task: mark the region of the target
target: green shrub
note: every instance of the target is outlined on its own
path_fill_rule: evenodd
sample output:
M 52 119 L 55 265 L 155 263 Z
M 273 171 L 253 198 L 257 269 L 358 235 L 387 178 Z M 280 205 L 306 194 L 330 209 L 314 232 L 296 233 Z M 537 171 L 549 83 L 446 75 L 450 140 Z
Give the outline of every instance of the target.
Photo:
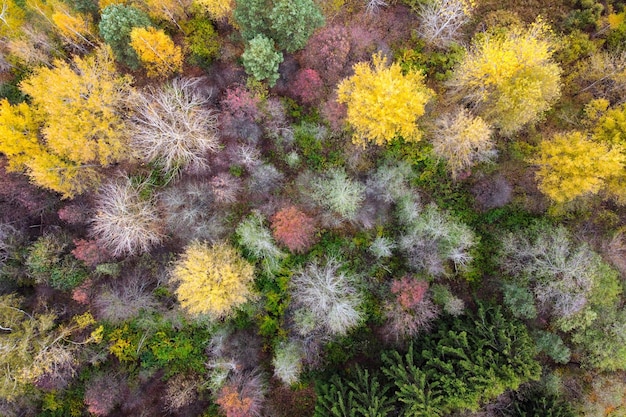
M 570 358 L 570 350 L 564 343 L 559 335 L 549 332 L 543 331 L 539 331 L 535 337 L 535 341 L 540 352 L 543 352 L 558 363 L 565 364 L 569 362 Z
M 534 302 L 534 296 L 527 287 L 523 287 L 513 283 L 504 283 L 503 288 L 504 304 L 515 317 L 523 319 L 533 319 L 537 317 L 537 311 Z

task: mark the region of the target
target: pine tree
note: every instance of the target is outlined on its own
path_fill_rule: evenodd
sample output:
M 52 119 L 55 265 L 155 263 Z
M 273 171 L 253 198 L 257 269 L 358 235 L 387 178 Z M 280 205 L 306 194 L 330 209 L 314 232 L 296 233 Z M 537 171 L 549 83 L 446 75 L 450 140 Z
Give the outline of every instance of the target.
M 535 352 L 534 344 L 523 323 L 505 318 L 499 307 L 480 304 L 475 317 L 454 318 L 452 322 L 439 322 L 435 333 L 422 336 L 411 343 L 407 353 L 403 355 L 396 351 L 383 354 L 384 372 L 397 386 L 396 396 L 406 415 L 421 417 L 443 416 L 456 411 L 468 410 L 476 412 L 482 403 L 490 401 L 508 389 L 516 389 L 523 383 L 540 378 L 541 366 L 534 358 Z

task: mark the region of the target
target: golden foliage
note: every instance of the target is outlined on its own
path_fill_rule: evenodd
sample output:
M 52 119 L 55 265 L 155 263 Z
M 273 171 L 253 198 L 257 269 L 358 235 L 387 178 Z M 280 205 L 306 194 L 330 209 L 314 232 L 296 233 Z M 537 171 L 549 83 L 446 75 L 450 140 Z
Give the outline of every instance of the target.
M 90 17 L 81 13 L 72 14 L 68 6 L 61 3 L 54 3 L 54 12 L 51 16 L 51 20 L 59 30 L 63 36 L 73 42 L 80 43 L 92 43 L 88 40 L 92 37 L 94 31 L 93 25 Z
M 71 197 L 97 184 L 99 175 L 95 167 L 109 165 L 127 157 L 128 151 L 120 111 L 124 97 L 129 91 L 129 79 L 117 76 L 110 48 L 104 46 L 92 56 L 84 58 L 76 57 L 74 61 L 75 70 L 67 63 L 57 60 L 53 68 L 39 67 L 19 87 L 31 97 L 31 107 L 23 103 L 13 106 L 4 100 L 0 105 L 0 150 L 8 156 L 10 170 L 25 169 L 34 183 L 61 193 L 65 197 Z
M 572 200 L 576 197 L 598 193 L 607 186 L 607 181 L 614 179 L 622 173 L 626 159 L 618 147 L 610 148 L 607 145 L 589 140 L 584 133 L 574 131 L 566 134 L 556 134 L 552 140 L 542 141 L 539 146 L 539 154 L 531 161 L 539 166 L 536 176 L 539 182 L 538 188 L 556 203 L 564 203 Z
M 189 245 L 176 264 L 172 272 L 173 279 L 180 284 L 176 292 L 178 298 L 183 308 L 193 315 L 207 315 L 217 319 L 228 315 L 236 307 L 246 302 L 252 296 L 250 285 L 253 280 L 253 266 L 240 256 L 234 248 L 225 243 L 210 245 L 195 241 Z
M 527 29 L 514 27 L 504 33 L 488 33 L 475 40 L 473 47 L 466 55 L 457 69 L 451 84 L 464 94 L 466 99 L 476 104 L 482 116 L 501 130 L 502 135 L 513 135 L 525 125 L 535 121 L 560 97 L 561 87 L 560 79 L 561 69 L 552 60 L 552 55 L 556 47 L 548 28 L 544 23 L 538 20 Z
M 468 110 L 463 108 L 456 113 L 442 117 L 437 122 L 432 141 L 434 153 L 439 157 L 445 159 L 447 167 L 454 179 L 463 171 L 469 169 L 476 163 L 489 161 L 496 157 L 495 143 L 491 140 L 492 129 L 482 118 L 472 116 Z
M 130 44 L 137 54 L 140 60 L 146 69 L 148 77 L 167 77 L 182 70 L 183 57 L 181 48 L 175 45 L 169 36 L 162 30 L 151 27 L 146 28 L 140 27 L 135 27 L 130 34 Z
M 214 20 L 230 19 L 232 16 L 234 2 L 230 0 L 195 0 L 194 3 L 199 6 L 208 13 L 210 17 Z
M 397 136 L 401 136 L 408 141 L 418 141 L 422 138 L 416 122 L 418 118 L 424 114 L 426 103 L 434 96 L 434 92 L 426 87 L 424 83 L 424 75 L 414 72 L 403 75 L 400 66 L 394 63 L 389 66 L 385 57 L 378 53 L 372 57 L 373 64 L 362 62 L 354 65 L 354 75 L 342 81 L 338 88 L 338 102 L 347 104 L 347 120 L 354 129 L 353 143 L 363 145 L 370 141 L 382 146 Z
M 21 28 L 25 20 L 25 15 L 24 10 L 17 5 L 13 0 L 2 0 L 2 4 L 0 6 L 0 35 L 3 36 L 14 37 L 21 32 Z

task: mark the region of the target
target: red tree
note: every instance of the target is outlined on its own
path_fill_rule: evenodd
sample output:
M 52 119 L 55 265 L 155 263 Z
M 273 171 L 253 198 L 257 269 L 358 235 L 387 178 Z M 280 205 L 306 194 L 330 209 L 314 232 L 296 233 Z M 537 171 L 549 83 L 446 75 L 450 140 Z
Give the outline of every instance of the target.
M 308 68 L 299 70 L 294 80 L 290 85 L 290 94 L 298 99 L 305 104 L 314 104 L 321 98 L 323 91 L 323 84 L 319 74 L 316 70 Z
M 272 219 L 271 226 L 274 238 L 280 243 L 287 247 L 291 252 L 304 252 L 314 243 L 315 221 L 305 213 L 293 206 L 289 206 L 281 210 L 274 215 Z

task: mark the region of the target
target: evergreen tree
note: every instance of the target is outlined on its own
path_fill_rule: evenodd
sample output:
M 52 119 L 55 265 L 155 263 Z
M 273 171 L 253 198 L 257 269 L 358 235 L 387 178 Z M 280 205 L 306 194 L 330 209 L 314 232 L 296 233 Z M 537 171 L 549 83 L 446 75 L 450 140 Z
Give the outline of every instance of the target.
M 136 52 L 130 44 L 131 39 L 130 35 L 133 29 L 139 27 L 149 27 L 151 24 L 149 17 L 143 12 L 132 6 L 128 6 L 121 4 L 112 4 L 103 9 L 99 26 L 100 34 L 106 43 L 110 45 L 114 53 L 117 60 L 127 65 L 133 69 L 137 69 L 140 63 Z
M 404 356 L 396 351 L 383 354 L 384 367 L 383 371 L 397 386 L 396 395 L 403 408 L 405 415 L 420 417 L 442 416 L 455 411 L 466 410 L 476 411 L 482 403 L 490 401 L 508 389 L 516 389 L 523 383 L 540 378 L 541 366 L 534 358 L 535 352 L 534 344 L 523 323 L 505 318 L 499 307 L 480 304 L 475 317 L 454 318 L 452 322 L 440 322 L 436 333 L 420 337 L 410 344 L 408 351 Z

